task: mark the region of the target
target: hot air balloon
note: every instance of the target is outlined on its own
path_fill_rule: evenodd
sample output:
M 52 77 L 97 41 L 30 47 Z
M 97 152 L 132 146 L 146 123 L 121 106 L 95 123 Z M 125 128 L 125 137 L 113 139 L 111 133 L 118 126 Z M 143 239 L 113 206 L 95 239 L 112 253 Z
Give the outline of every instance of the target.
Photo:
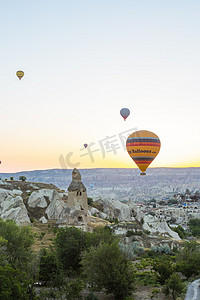
M 90 184 L 90 188 L 93 189 L 94 185 L 92 184 Z
M 127 108 L 122 108 L 120 111 L 120 115 L 124 118 L 124 122 L 129 115 L 130 113 L 130 110 Z
M 88 144 L 87 145 L 85 142 L 84 147 L 87 148 Z
M 20 81 L 23 76 L 24 76 L 24 72 L 19 70 L 19 71 L 16 72 L 16 74 L 19 79 Z
M 131 134 L 127 139 L 126 144 L 127 151 L 142 173 L 139 175 L 146 175 L 145 171 L 157 155 L 159 153 L 161 144 L 159 139 L 157 135 L 152 132 L 145 130 L 141 130 Z

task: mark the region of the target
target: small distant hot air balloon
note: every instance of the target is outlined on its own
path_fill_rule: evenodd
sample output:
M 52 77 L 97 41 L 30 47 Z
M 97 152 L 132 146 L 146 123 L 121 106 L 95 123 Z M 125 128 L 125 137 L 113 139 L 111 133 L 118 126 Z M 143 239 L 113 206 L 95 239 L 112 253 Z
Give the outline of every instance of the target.
M 139 175 L 146 175 L 145 171 L 157 155 L 159 153 L 161 144 L 159 139 L 157 135 L 152 132 L 145 130 L 141 130 L 131 134 L 127 139 L 126 144 L 127 151 L 142 173 Z
M 126 119 L 130 114 L 130 110 L 127 108 L 122 108 L 120 111 L 120 115 L 124 118 L 124 122 Z
M 84 147 L 87 148 L 88 144 L 87 145 L 85 142 Z
M 94 185 L 92 184 L 90 184 L 90 188 L 93 189 Z
M 24 76 L 24 72 L 19 70 L 19 71 L 16 72 L 16 74 L 19 79 L 20 81 L 23 76 Z

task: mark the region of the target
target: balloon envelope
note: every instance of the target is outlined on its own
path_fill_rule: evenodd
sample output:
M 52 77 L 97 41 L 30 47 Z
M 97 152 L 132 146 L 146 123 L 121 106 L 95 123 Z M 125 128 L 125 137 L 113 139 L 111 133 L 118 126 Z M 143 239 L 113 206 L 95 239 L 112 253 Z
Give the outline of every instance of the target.
M 19 70 L 19 71 L 16 72 L 17 77 L 21 80 L 21 79 L 24 75 L 24 72 Z
M 84 147 L 87 148 L 88 144 L 84 144 Z
M 131 134 L 127 139 L 126 144 L 127 151 L 140 170 L 142 171 L 141 175 L 145 175 L 145 173 L 144 173 L 148 167 L 157 155 L 159 153 L 161 144 L 159 139 L 157 135 L 152 132 L 145 130 L 141 130 Z
M 122 108 L 120 111 L 120 115 L 124 118 L 124 122 L 126 119 L 130 114 L 130 110 L 127 108 Z

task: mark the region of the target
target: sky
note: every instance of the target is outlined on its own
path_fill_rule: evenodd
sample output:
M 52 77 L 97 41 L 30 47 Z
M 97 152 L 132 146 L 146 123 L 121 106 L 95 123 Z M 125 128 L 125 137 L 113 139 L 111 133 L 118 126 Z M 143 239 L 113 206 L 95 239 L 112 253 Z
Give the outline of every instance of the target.
M 135 168 L 136 166 L 126 151 L 124 143 L 128 135 L 137 130 L 149 130 L 158 135 L 161 141 L 161 151 L 153 162 L 150 167 L 200 167 L 200 20 L 199 15 L 200 1 L 170 0 L 166 1 L 154 0 L 100 0 L 56 0 L 34 0 L 10 0 L 1 3 L 0 33 L 1 41 L 0 72 L 1 125 L 0 172 L 15 172 L 20 171 L 59 168 L 104 168 L 108 167 L 119 168 Z M 124 106 L 130 109 L 130 115 L 125 122 L 119 112 Z M 21 81 L 16 76 L 16 70 L 23 70 L 25 74 Z M 84 142 L 88 144 L 88 149 L 83 147 Z

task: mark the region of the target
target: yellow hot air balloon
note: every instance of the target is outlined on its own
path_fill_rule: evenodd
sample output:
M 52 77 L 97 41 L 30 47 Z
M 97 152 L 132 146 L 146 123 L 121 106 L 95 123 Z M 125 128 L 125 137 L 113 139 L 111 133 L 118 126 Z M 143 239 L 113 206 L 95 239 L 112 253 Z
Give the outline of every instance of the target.
M 24 76 L 24 72 L 19 70 L 19 71 L 16 72 L 16 74 L 19 79 L 20 81 L 23 76 Z
M 128 152 L 130 156 L 142 172 L 140 175 L 146 175 L 145 171 L 157 155 L 159 153 L 161 144 L 159 139 L 157 135 L 152 132 L 145 130 L 141 130 L 131 134 L 127 139 L 126 144 L 127 152 Z

